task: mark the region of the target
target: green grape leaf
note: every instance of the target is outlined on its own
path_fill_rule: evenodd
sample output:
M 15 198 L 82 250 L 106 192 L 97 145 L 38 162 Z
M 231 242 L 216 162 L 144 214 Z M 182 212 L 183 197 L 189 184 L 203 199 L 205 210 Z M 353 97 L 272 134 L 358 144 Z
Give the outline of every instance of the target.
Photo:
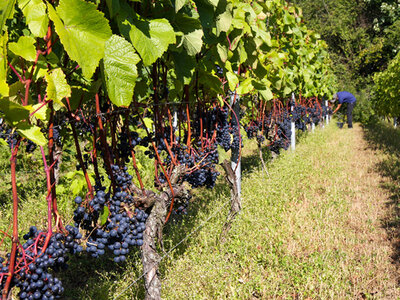
M 154 123 L 152 119 L 145 117 L 147 118 L 143 118 L 143 121 L 146 128 L 150 128 L 151 129 L 153 125 L 153 123 Z
M 284 95 L 289 95 L 292 91 L 292 89 L 290 87 L 286 86 L 285 85 L 283 92 Z
M 131 44 L 123 38 L 116 35 L 114 35 L 105 43 L 104 73 L 108 94 L 112 103 L 118 106 L 128 107 L 132 100 L 136 80 L 138 76 L 136 65 L 140 60 L 139 56 L 135 52 Z
M 205 87 L 217 93 L 221 93 L 223 92 L 222 88 L 222 84 L 219 78 L 216 76 L 210 73 L 203 70 L 200 70 L 199 73 L 199 82 L 205 85 Z
M 50 111 L 47 106 L 48 105 L 43 105 L 42 103 L 38 103 L 38 104 L 33 105 L 31 110 L 30 111 L 31 114 L 34 113 L 33 116 L 37 119 L 39 119 L 43 121 L 48 121 L 50 116 Z
M 36 55 L 36 50 L 34 45 L 36 40 L 32 37 L 25 36 L 21 36 L 18 40 L 18 42 L 13 42 L 8 45 L 10 51 L 14 53 L 17 56 L 19 56 L 23 58 L 28 61 L 35 61 Z
M 131 25 L 131 29 L 129 33 L 132 44 L 138 52 L 143 60 L 143 63 L 147 66 L 155 62 L 168 49 L 169 45 L 175 43 L 176 41 L 174 29 L 166 19 L 157 19 L 151 20 L 135 19 L 133 24 Z
M 233 19 L 231 11 L 232 5 L 230 4 L 229 3 L 223 13 L 219 14 L 216 19 L 216 22 L 217 36 L 219 36 L 221 32 L 228 32 L 229 28 L 230 29 L 232 22 Z
M 120 1 L 118 0 L 106 0 L 106 5 L 107 3 L 108 8 L 111 18 L 112 18 L 117 14 L 119 13 L 120 9 Z
M 48 4 L 49 17 L 54 23 L 56 31 L 60 38 L 61 42 L 69 56 L 79 64 L 83 71 L 83 75 L 87 78 L 91 78 L 97 67 L 100 61 L 104 56 L 104 47 L 105 43 L 110 37 L 112 33 L 107 20 L 102 13 L 96 9 L 96 5 L 82 0 L 61 0 L 56 12 L 51 4 Z
M 229 85 L 229 89 L 232 91 L 234 91 L 236 88 L 239 82 L 237 75 L 231 72 L 227 72 L 226 75 Z
M 207 2 L 215 7 L 217 7 L 219 2 L 219 0 L 206 0 Z
M 182 42 L 184 47 L 189 55 L 193 56 L 200 52 L 203 44 L 202 37 L 203 39 L 203 31 L 201 25 L 200 20 L 195 18 L 190 17 L 184 14 L 177 14 L 175 21 L 178 27 L 183 33 Z
M 41 38 L 45 36 L 47 32 L 48 20 L 49 22 L 46 12 L 46 6 L 42 0 L 18 0 L 18 5 L 21 10 L 25 16 L 26 22 L 30 30 L 35 37 L 41 37 Z
M 0 145 L 7 146 L 8 148 L 8 144 L 6 140 L 2 139 L 0 139 Z
M 193 77 L 196 65 L 196 62 L 195 57 L 191 56 L 184 52 L 182 53 L 172 52 L 172 55 L 175 66 L 175 70 L 177 78 L 181 83 L 185 85 L 190 84 L 191 81 Z
M 9 89 L 8 85 L 5 80 L 0 80 L 0 97 L 7 97 L 9 93 Z
M 9 99 L 5 98 L 0 98 L 0 110 L 4 113 L 4 117 L 8 123 L 12 126 L 14 126 L 20 122 L 29 118 L 29 114 L 30 110 L 29 107 L 25 107 L 21 105 L 11 101 Z
M 268 101 L 274 98 L 273 94 L 271 90 L 272 89 L 266 88 L 264 89 L 262 89 L 258 90 L 259 93 L 264 100 Z
M 58 68 L 53 70 L 47 74 L 46 74 L 45 78 L 47 83 L 46 94 L 47 92 L 47 98 L 56 102 L 57 103 L 62 104 L 62 99 L 66 97 L 70 97 L 71 95 L 71 88 L 68 84 L 66 80 L 65 75 L 61 69 L 62 68 Z
M 89 86 L 72 86 L 71 89 L 70 105 L 72 110 L 76 110 L 80 105 L 93 99 L 95 95 L 99 90 L 103 82 L 101 78 L 96 81 L 92 81 Z
M 44 57 L 40 55 L 33 73 L 33 80 L 36 81 L 41 78 L 45 77 L 46 73 L 47 75 L 48 67 L 48 62 Z
M 225 45 L 218 43 L 217 46 L 217 51 L 220 58 L 223 63 L 225 63 L 227 61 L 228 57 L 228 49 Z
M 28 124 L 24 122 L 17 125 L 17 132 L 22 136 L 30 140 L 36 144 L 41 146 L 45 146 L 47 143 L 47 141 L 45 137 L 41 131 L 41 128 L 35 125 Z
M 3 31 L 6 21 L 12 17 L 14 13 L 14 9 L 16 1 L 17 0 L 2 0 L 0 4 L 0 34 L 3 34 Z
M 237 88 L 237 92 L 239 95 L 243 95 L 246 94 L 250 92 L 254 89 L 254 87 L 252 83 L 252 79 L 250 78 L 248 78 L 241 82 L 240 81 L 239 87 Z
M 264 79 L 260 82 L 255 80 L 252 81 L 252 84 L 257 91 L 264 100 L 268 101 L 272 99 L 273 99 L 273 94 L 270 88 L 269 87 L 271 83 L 266 79 Z

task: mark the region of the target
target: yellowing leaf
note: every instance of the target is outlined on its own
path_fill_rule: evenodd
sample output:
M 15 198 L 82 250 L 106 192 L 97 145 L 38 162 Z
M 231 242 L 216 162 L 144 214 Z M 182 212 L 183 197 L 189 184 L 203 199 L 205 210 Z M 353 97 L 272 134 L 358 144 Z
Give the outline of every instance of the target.
M 71 89 L 66 80 L 65 75 L 60 68 L 51 71 L 50 73 L 46 74 L 45 78 L 48 84 L 46 90 L 47 94 L 47 98 L 59 103 L 60 104 L 62 104 L 61 100 L 66 97 L 70 97 L 71 95 Z

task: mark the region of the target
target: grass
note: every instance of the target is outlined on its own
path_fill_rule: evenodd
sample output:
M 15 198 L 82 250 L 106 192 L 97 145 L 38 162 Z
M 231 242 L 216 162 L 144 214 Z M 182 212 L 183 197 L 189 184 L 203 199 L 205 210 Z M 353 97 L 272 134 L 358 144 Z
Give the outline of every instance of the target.
M 233 224 L 225 243 L 221 244 L 218 239 L 229 209 L 230 191 L 221 178 L 213 190 L 199 189 L 194 191 L 194 197 L 187 216 L 173 219 L 165 228 L 164 249 L 159 249 L 165 257 L 161 265 L 160 271 L 163 282 L 163 299 L 394 299 L 400 296 L 397 271 L 394 261 L 400 241 L 400 220 L 397 182 L 400 171 L 398 157 L 400 134 L 386 126 L 380 124 L 367 128 L 357 126 L 352 130 L 340 130 L 333 125 L 318 130 L 313 134 L 302 134 L 295 152 L 284 151 L 281 156 L 268 164 L 268 175 L 261 170 L 256 145 L 247 140 L 243 155 L 242 211 Z M 60 276 L 66 289 L 65 299 L 111 299 L 122 293 L 118 299 L 143 299 L 143 281 L 134 282 L 141 274 L 140 252 L 135 250 L 130 255 L 126 264 L 117 267 L 107 259 L 97 260 L 87 259 L 85 255 L 73 259 L 68 270 Z M 37 223 L 42 201 L 44 181 L 39 184 L 29 174 L 22 178 L 22 188 L 27 197 L 21 204 L 23 229 Z M 68 215 L 72 208 L 70 195 L 66 194 L 60 198 L 63 213 Z M 4 180 L 1 184 L 0 199 L 7 199 L 7 184 Z M 1 230 L 8 224 L 2 214 L 0 224 Z M 142 160 L 143 169 L 151 168 L 147 161 Z M 6 154 L 0 160 L 7 170 Z M 4 202 L 1 212 L 5 214 L 9 206 Z M 35 170 L 41 167 L 39 163 L 30 167 Z M 150 182 L 152 178 L 146 172 L 145 179 Z M 24 163 L 36 163 L 27 159 Z
M 307 299 L 320 299 L 391 298 L 399 295 L 394 268 L 391 258 L 392 249 L 381 222 L 384 217 L 384 206 L 388 195 L 379 186 L 385 179 L 373 170 L 381 157 L 369 149 L 363 140 L 361 128 L 357 127 L 353 130 L 340 130 L 332 126 L 303 138 L 295 153 L 287 152 L 269 166 L 269 178 L 259 170 L 255 170 L 243 179 L 243 209 L 232 228 L 227 242 L 221 246 L 216 239 L 224 218 L 210 223 L 196 235 L 196 239 L 185 245 L 184 253 L 168 261 L 165 266 L 163 286 L 165 299 L 247 299 L 252 298 Z M 219 207 L 224 199 L 215 200 L 215 207 Z

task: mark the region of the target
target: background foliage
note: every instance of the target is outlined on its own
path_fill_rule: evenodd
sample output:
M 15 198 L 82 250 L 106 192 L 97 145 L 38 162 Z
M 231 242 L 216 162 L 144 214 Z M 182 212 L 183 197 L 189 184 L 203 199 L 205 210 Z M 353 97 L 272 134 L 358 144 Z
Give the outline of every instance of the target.
M 389 63 L 396 55 L 399 49 L 400 41 L 400 8 L 399 1 L 380 1 L 366 0 L 362 1 L 350 0 L 320 0 L 314 1 L 304 0 L 293 1 L 302 7 L 307 24 L 311 28 L 319 32 L 328 45 L 330 54 L 335 63 L 334 67 L 339 83 L 339 90 L 348 90 L 356 95 L 358 103 L 355 109 L 355 118 L 361 121 L 365 121 L 367 116 L 371 116 L 373 103 L 370 101 L 377 98 L 373 95 L 373 74 L 385 70 Z

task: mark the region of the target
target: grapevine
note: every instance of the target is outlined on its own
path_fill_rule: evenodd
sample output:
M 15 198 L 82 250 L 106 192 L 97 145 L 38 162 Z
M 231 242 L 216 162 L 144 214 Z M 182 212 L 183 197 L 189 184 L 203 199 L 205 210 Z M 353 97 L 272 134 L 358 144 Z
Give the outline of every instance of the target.
M 3 231 L 4 239 L 12 246 L 0 260 L 0 284 L 4 300 L 15 286 L 20 299 L 56 299 L 62 297 L 64 288 L 57 276 L 75 256 L 110 257 L 116 264 L 123 264 L 131 251 L 141 250 L 147 299 L 160 298 L 160 282 L 157 276 L 159 257 L 156 244 L 165 223 L 175 216 L 185 214 L 192 200 L 192 189 L 214 187 L 223 167 L 236 194 L 240 193 L 232 180 L 237 180 L 234 170 L 220 160 L 221 152 L 230 152 L 237 169 L 244 144 L 242 132 L 276 154 L 289 147 L 292 121 L 303 131 L 311 124 L 318 124 L 328 111 L 321 102 L 323 96 L 331 96 L 335 80 L 324 42 L 303 25 L 300 9 L 281 0 L 267 1 L 127 1 L 98 1 L 98 5 L 86 0 L 34 1 L 9 0 L 1 14 L 0 46 L 0 139 L 10 150 L 13 213 L 12 234 Z M 44 199 L 37 199 L 47 203 L 47 219 L 44 228 L 32 224 L 27 234 L 19 232 L 17 171 L 16 164 L 23 144 L 27 153 L 40 153 L 46 178 Z M 66 150 L 74 152 L 74 174 L 81 174 L 85 185 L 78 194 L 68 199 L 75 206 L 73 216 L 64 216 L 59 209 L 59 181 L 63 176 L 63 154 Z M 143 156 L 152 161 L 154 168 L 151 180 L 146 179 L 140 161 Z M 291 93 L 302 95 L 294 104 L 287 99 Z

